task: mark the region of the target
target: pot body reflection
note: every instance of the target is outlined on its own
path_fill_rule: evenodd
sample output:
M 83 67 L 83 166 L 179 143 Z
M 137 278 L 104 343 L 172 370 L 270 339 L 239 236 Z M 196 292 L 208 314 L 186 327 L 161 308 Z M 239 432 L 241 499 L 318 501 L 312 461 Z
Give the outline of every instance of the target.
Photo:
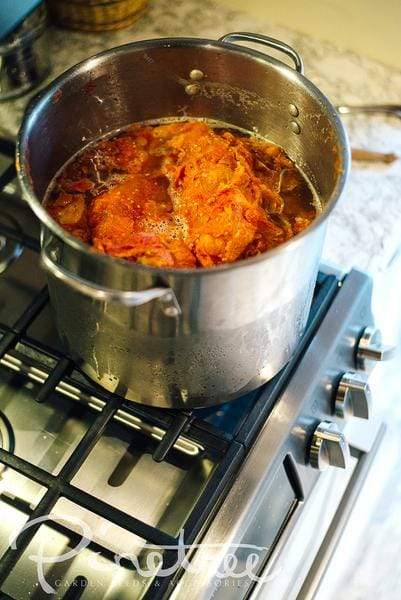
M 42 253 L 48 276 L 50 296 L 60 337 L 83 371 L 106 388 L 137 402 L 169 408 L 195 407 L 221 403 L 252 390 L 273 377 L 290 358 L 304 330 L 310 308 L 328 216 L 343 188 L 349 164 L 349 151 L 343 128 L 331 104 L 301 73 L 261 53 L 228 43 L 194 39 L 171 39 L 136 43 L 105 52 L 78 65 L 55 81 L 29 109 L 19 135 L 17 161 L 20 179 L 30 204 L 42 222 Z M 211 269 L 177 270 L 147 267 L 98 254 L 57 227 L 41 204 L 48 185 L 62 165 L 86 143 L 134 122 L 181 117 L 213 119 L 257 133 L 282 146 L 310 180 L 322 204 L 322 213 L 311 227 L 282 246 L 252 259 Z M 147 290 L 156 290 L 151 298 L 140 296 Z M 196 69 L 196 84 L 190 77 Z

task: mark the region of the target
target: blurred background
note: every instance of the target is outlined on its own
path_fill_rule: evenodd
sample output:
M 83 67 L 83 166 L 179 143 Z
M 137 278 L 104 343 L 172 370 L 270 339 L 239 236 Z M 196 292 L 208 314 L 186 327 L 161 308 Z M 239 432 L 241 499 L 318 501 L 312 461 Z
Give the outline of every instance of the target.
M 64 68 L 95 51 L 137 39 L 149 37 L 183 35 L 199 35 L 215 37 L 234 28 L 257 30 L 266 34 L 275 32 L 298 44 L 298 50 L 303 51 L 303 44 L 313 41 L 318 52 L 326 57 L 329 46 L 349 51 L 354 55 L 369 58 L 389 68 L 392 72 L 401 70 L 401 39 L 399 33 L 401 18 L 401 3 L 397 0 L 383 0 L 379 5 L 373 0 L 306 0 L 302 2 L 283 0 L 278 3 L 269 3 L 262 0 L 194 0 L 176 0 L 173 4 L 164 0 L 1 0 L 0 8 L 0 100 L 20 96 L 49 75 L 51 67 L 53 76 Z M 47 32 L 46 24 L 89 34 L 86 39 L 76 34 L 63 36 L 53 30 Z M 46 37 L 58 45 L 57 53 L 45 51 Z M 64 46 L 70 45 L 69 60 L 63 58 Z
M 287 26 L 315 37 L 336 44 L 378 60 L 392 67 L 401 68 L 401 41 L 400 34 L 401 12 L 401 2 L 397 0 L 383 0 L 379 3 L 374 0 L 305 0 L 301 2 L 294 0 L 281 0 L 275 4 L 261 0 L 218 0 L 230 8 L 244 10 L 256 16 L 262 16 L 274 23 Z

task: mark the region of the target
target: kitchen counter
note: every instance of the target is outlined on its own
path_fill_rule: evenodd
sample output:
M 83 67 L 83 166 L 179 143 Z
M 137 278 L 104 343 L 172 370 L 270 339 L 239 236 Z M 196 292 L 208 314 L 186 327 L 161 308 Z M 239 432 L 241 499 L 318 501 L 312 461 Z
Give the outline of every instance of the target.
M 199 3 L 194 0 L 154 0 L 144 17 L 130 29 L 96 36 L 53 29 L 49 31 L 54 77 L 75 63 L 101 50 L 139 39 L 183 35 L 216 38 L 230 31 L 245 30 L 263 33 L 276 37 L 294 46 L 303 57 L 307 76 L 335 103 L 401 103 L 401 74 L 370 60 L 307 36 L 216 5 L 209 0 Z M 377 300 L 379 318 L 390 333 L 399 333 L 399 323 L 395 328 L 392 320 L 399 311 L 400 293 L 393 295 L 401 272 L 397 251 L 401 244 L 401 159 L 390 165 L 353 165 L 348 187 L 331 218 L 324 250 L 324 260 L 337 264 L 346 269 L 356 266 L 370 271 L 376 277 L 381 293 Z M 387 417 L 391 413 L 391 424 L 382 460 L 370 480 L 369 505 L 373 512 L 367 513 L 366 494 L 359 502 L 357 526 L 347 532 L 335 559 L 318 600 L 329 600 L 343 596 L 348 600 L 371 599 L 398 600 L 397 583 L 401 578 L 399 563 L 400 543 L 391 541 L 397 536 L 401 521 L 397 507 L 397 500 L 400 496 L 399 471 L 400 467 L 399 448 L 401 414 L 395 407 L 392 412 L 387 408 Z M 352 116 L 345 120 L 352 144 L 357 147 L 395 153 L 401 157 L 401 120 L 394 117 L 369 116 Z M 25 98 L 0 104 L 0 128 L 12 137 L 16 134 L 26 102 Z M 387 372 L 388 390 L 383 410 L 388 406 L 396 406 L 399 376 L 392 367 Z M 400 356 L 397 369 L 401 369 Z
M 323 0 L 318 1 L 314 0 L 282 0 L 278 3 L 273 4 L 264 0 L 226 0 L 218 0 L 218 2 L 234 8 L 245 10 L 259 18 L 263 17 L 275 23 L 304 32 L 316 38 L 329 41 L 348 49 L 372 58 L 397 69 L 401 69 L 401 59 L 399 29 L 399 24 L 401 20 L 401 3 L 397 0 L 382 0 L 379 7 L 375 0 Z

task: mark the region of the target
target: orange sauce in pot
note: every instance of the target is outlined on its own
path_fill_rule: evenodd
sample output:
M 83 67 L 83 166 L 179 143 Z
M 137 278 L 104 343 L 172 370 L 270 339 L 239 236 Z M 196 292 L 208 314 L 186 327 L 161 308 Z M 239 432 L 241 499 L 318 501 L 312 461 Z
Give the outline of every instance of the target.
M 48 212 L 64 229 L 101 252 L 143 264 L 159 267 L 211 267 L 257 255 L 290 239 L 309 225 L 317 213 L 312 190 L 301 173 L 280 147 L 259 138 L 245 136 L 234 129 L 214 128 L 204 121 L 179 121 L 156 125 L 134 125 L 111 137 L 100 140 L 88 146 L 64 166 L 49 188 L 45 203 Z

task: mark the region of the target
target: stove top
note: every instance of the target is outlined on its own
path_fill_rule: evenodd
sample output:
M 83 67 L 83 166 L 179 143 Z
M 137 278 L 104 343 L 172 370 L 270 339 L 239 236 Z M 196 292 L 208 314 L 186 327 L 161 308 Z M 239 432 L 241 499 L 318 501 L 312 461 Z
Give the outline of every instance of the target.
M 0 289 L 0 515 L 0 588 L 4 597 L 19 599 L 55 597 L 60 598 L 136 598 L 158 598 L 170 594 L 177 577 L 176 560 L 179 543 L 192 544 L 206 531 L 279 399 L 302 362 L 324 318 L 342 286 L 342 282 L 336 275 L 319 273 L 308 325 L 296 353 L 284 369 L 265 386 L 237 400 L 212 408 L 187 411 L 169 411 L 137 405 L 105 391 L 84 377 L 63 350 L 54 328 L 44 276 L 39 265 L 39 228 L 29 209 L 18 195 L 13 164 L 13 143 L 0 139 Z M 164 546 L 162 569 L 171 568 L 171 575 L 147 577 L 145 567 L 152 563 L 152 546 Z M 276 533 L 295 506 L 297 495 L 284 493 L 275 509 L 280 518 Z

